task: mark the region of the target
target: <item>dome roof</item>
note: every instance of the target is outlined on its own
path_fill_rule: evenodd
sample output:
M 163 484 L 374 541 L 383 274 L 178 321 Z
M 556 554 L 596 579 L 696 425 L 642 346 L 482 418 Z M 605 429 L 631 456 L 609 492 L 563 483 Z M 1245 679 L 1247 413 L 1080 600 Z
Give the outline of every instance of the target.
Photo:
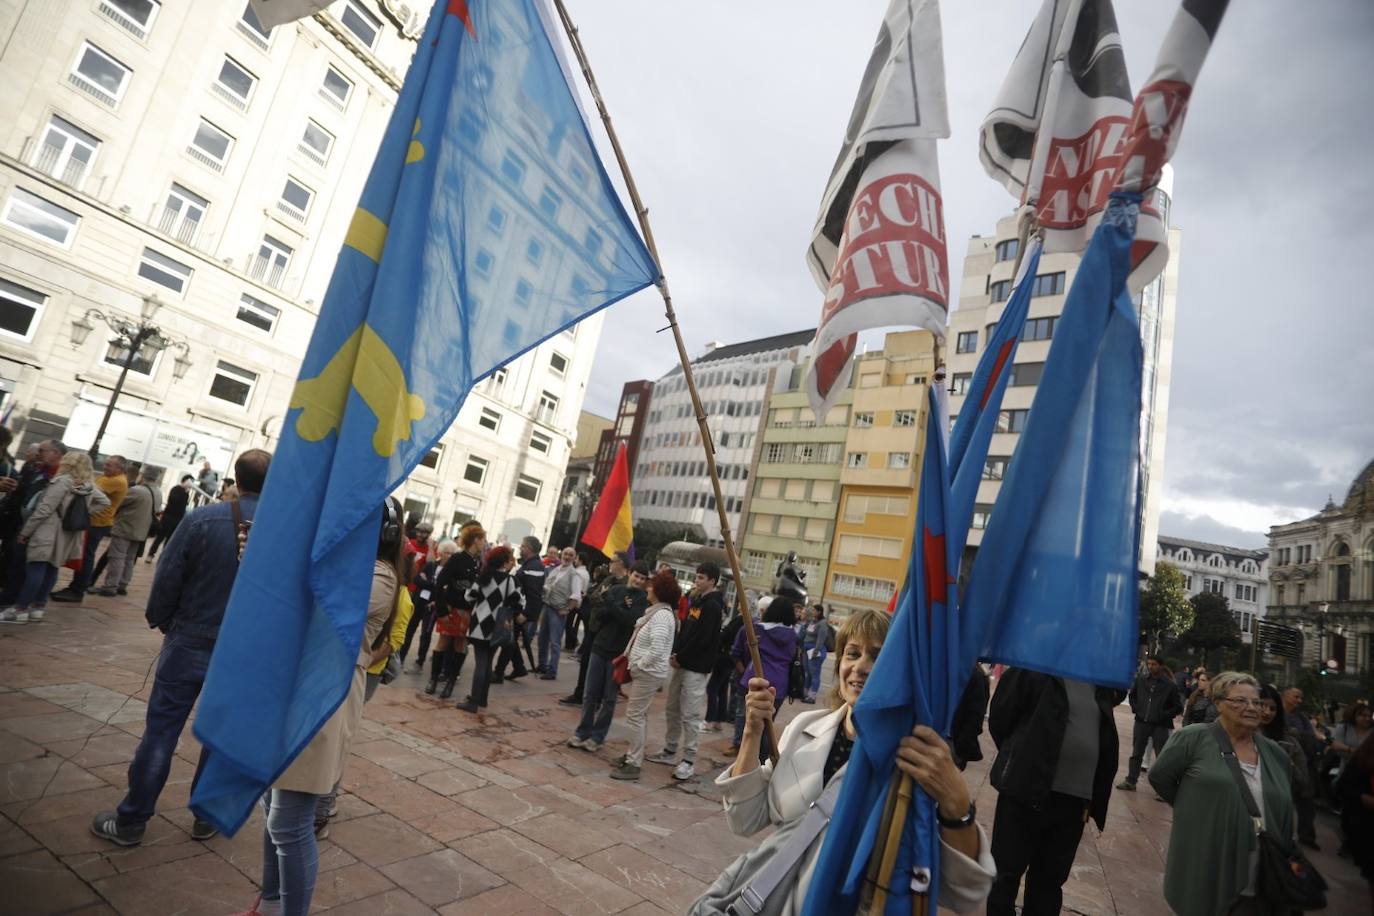
M 1353 481 L 1346 497 L 1344 504 L 1345 510 L 1358 510 L 1362 504 L 1374 507 L 1374 460 L 1371 460 Z

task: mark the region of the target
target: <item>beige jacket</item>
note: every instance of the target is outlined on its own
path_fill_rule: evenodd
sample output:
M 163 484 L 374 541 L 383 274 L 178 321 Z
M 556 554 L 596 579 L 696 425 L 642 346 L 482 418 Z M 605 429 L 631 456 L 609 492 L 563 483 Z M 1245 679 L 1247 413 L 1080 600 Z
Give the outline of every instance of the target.
M 140 482 L 129 488 L 116 513 L 110 533 L 111 537 L 137 541 L 146 540 L 156 515 L 162 509 L 162 497 L 159 489 L 151 485 Z
M 367 616 L 350 689 L 345 700 L 275 784 L 274 788 L 316 794 L 329 793 L 342 777 L 345 763 L 362 716 L 364 702 L 365 670 L 371 651 L 371 644 L 381 631 L 392 611 L 399 582 L 392 565 L 378 559 L 375 563 Z
M 771 761 L 740 777 L 731 777 L 732 767 L 725 770 L 715 782 L 723 791 L 724 808 L 730 828 L 737 835 L 748 836 L 772 824 L 779 825 L 804 816 L 810 804 L 821 796 L 824 765 L 845 715 L 843 707 L 836 711 L 819 710 L 802 713 L 790 722 L 779 740 L 779 758 L 776 768 Z M 990 891 L 996 872 L 988 838 L 979 826 L 980 855 L 976 862 L 942 842 L 940 907 L 968 913 L 980 907 Z M 800 915 L 825 833 L 821 833 L 805 854 L 798 881 L 785 903 L 783 912 Z
M 66 531 L 62 525 L 63 515 L 74 498 L 86 498 L 89 515 L 93 516 L 101 509 L 109 506 L 110 500 L 104 493 L 90 483 L 75 485 L 70 475 L 60 474 L 50 481 L 39 502 L 21 530 L 20 535 L 27 539 L 26 554 L 28 562 L 46 562 L 58 568 L 82 555 L 85 531 Z

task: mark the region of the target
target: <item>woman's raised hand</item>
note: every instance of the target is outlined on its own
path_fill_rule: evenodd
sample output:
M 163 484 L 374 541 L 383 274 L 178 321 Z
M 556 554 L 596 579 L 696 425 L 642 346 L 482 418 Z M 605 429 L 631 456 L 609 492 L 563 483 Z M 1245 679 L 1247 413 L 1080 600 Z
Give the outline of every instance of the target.
M 765 678 L 755 677 L 748 682 L 748 691 L 745 698 L 745 731 L 753 735 L 761 734 L 767 721 L 774 717 L 776 691 Z

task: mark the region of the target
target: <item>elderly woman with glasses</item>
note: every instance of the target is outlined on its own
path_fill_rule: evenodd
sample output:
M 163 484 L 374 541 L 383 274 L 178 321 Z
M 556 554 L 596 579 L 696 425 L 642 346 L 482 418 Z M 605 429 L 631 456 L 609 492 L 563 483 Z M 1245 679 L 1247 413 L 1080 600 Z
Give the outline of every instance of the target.
M 1263 703 L 1258 682 L 1247 673 L 1223 672 L 1212 679 L 1210 692 L 1219 714 L 1216 723 L 1189 725 L 1174 735 L 1147 772 L 1151 785 L 1174 809 L 1164 880 L 1164 897 L 1178 916 L 1280 914 L 1258 894 L 1259 848 L 1255 830 L 1239 785 L 1223 757 L 1215 729 L 1219 727 L 1233 748 L 1247 788 L 1264 818 L 1266 832 L 1278 838 L 1291 839 L 1294 830 L 1290 762 L 1284 749 L 1261 733 Z

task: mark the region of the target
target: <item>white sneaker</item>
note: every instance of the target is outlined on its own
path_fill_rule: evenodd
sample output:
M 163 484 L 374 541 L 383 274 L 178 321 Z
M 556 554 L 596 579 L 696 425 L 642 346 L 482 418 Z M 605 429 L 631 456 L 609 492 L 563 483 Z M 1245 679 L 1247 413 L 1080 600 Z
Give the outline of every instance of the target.
M 29 611 L 28 618 L 29 622 L 41 622 L 44 620 L 45 610 L 41 608 L 34 608 Z
M 677 766 L 673 772 L 673 778 L 680 781 L 686 780 L 692 778 L 695 774 L 694 765 L 693 761 L 684 759 Z
M 567 740 L 566 745 L 571 748 L 583 749 L 585 743 L 584 739 L 574 736 Z
M 3 610 L 0 614 L 0 623 L 27 623 L 29 619 L 29 613 L 27 610 L 19 611 L 12 607 Z

